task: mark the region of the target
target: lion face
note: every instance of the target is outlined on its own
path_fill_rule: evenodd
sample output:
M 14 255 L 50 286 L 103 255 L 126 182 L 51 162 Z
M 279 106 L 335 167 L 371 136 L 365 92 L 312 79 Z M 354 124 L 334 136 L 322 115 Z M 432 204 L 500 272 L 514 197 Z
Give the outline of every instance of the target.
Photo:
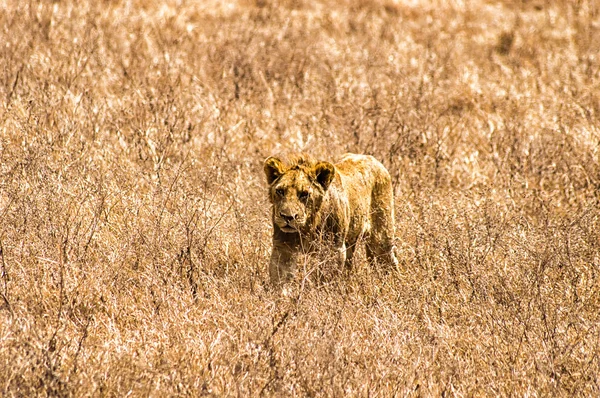
M 315 213 L 319 210 L 326 192 L 335 174 L 335 169 L 332 164 L 325 162 L 313 162 L 302 158 L 297 164 L 287 167 L 277 158 L 270 157 L 265 162 L 264 169 L 270 186 L 269 191 L 270 200 L 273 205 L 273 222 L 275 227 L 286 233 L 296 233 L 307 229 Z

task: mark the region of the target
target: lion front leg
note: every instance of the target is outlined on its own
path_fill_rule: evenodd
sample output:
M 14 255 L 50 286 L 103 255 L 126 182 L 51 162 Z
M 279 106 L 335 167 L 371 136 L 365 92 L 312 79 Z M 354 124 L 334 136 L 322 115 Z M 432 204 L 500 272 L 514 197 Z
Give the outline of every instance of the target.
M 277 285 L 291 280 L 295 271 L 296 261 L 296 253 L 288 248 L 275 245 L 274 244 L 271 256 L 269 267 L 270 280 L 272 284 Z
M 341 247 L 336 247 L 338 267 L 339 266 L 340 271 L 343 267 L 348 265 L 346 263 L 347 259 L 347 248 L 345 243 L 342 243 Z
M 346 242 L 347 231 L 344 231 L 334 234 L 333 245 L 337 258 L 336 258 L 339 271 L 351 268 L 351 264 L 353 252 L 349 251 Z

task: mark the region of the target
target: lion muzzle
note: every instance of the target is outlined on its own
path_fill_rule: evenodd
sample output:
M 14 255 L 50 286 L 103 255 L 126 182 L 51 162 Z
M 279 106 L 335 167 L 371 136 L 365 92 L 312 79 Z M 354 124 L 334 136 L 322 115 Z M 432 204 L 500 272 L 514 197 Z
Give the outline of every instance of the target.
M 304 223 L 303 221 L 304 217 L 301 217 L 299 213 L 295 213 L 291 212 L 282 211 L 275 217 L 275 221 L 279 227 L 282 231 L 288 233 L 297 232 L 299 227 Z

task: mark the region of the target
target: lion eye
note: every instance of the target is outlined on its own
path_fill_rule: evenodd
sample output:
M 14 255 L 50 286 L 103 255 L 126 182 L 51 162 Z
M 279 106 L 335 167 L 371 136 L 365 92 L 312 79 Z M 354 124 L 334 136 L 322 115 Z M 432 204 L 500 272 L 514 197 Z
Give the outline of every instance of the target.
M 308 199 L 310 195 L 309 192 L 303 191 L 304 192 L 299 192 L 298 195 L 299 199 L 303 200 L 303 201 Z
M 277 188 L 275 192 L 276 194 L 276 195 L 280 196 L 284 196 L 284 190 L 280 188 L 278 190 Z

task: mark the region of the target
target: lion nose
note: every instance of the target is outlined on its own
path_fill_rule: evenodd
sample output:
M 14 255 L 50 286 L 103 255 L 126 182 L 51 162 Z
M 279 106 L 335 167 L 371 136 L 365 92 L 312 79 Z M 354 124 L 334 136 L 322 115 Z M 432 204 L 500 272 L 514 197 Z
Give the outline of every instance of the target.
M 297 218 L 297 215 L 286 214 L 282 212 L 280 212 L 280 217 L 283 219 L 287 222 L 289 222 Z

